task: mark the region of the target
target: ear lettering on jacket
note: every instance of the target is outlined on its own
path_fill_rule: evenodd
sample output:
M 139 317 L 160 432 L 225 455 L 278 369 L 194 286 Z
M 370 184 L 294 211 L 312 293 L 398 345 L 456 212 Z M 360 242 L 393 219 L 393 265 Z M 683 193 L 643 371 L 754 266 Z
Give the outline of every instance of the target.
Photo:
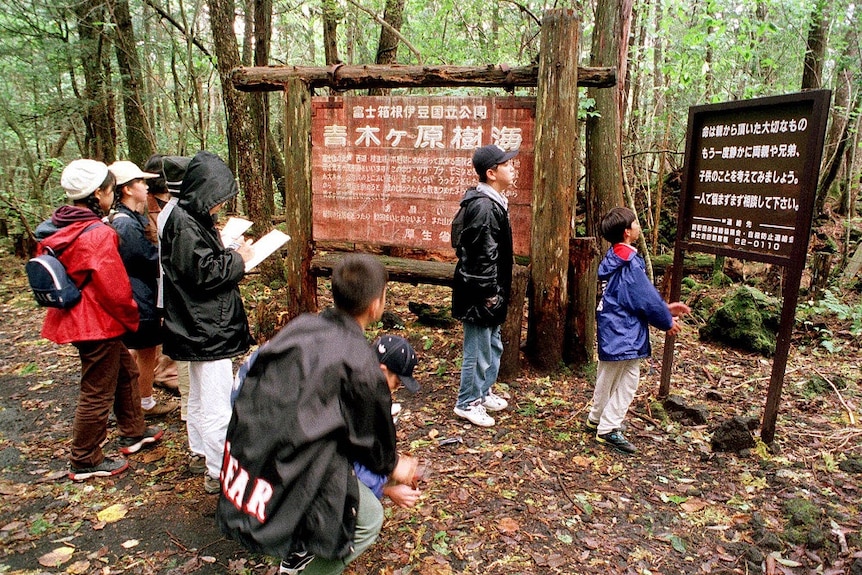
M 225 443 L 225 459 L 221 475 L 221 482 L 224 495 L 237 509 L 256 518 L 260 523 L 265 523 L 267 518 L 266 511 L 266 506 L 273 494 L 272 484 L 261 478 L 255 478 L 253 488 L 247 498 L 244 499 L 250 479 L 248 471 L 241 467 L 237 459 L 230 455 L 230 442 Z

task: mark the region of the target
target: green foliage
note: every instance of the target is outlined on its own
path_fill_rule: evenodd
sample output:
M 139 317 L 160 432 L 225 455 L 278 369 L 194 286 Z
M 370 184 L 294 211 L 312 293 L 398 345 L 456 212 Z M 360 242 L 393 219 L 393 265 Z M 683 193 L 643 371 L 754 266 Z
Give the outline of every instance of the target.
M 730 299 L 709 318 L 704 326 L 700 328 L 700 338 L 706 341 L 720 341 L 743 349 L 760 353 L 769 356 L 774 354 L 780 318 L 780 307 L 777 300 L 754 288 L 748 287 L 741 287 L 732 295 Z
M 841 323 L 841 327 L 849 332 L 852 337 L 857 338 L 862 334 L 862 304 L 849 305 L 843 301 L 832 290 L 825 290 L 819 300 L 811 300 L 798 304 L 796 318 L 798 322 L 808 329 L 816 333 L 821 347 L 831 354 L 839 351 L 844 348 L 835 337 L 833 332 L 826 322 L 827 319 L 832 319 Z

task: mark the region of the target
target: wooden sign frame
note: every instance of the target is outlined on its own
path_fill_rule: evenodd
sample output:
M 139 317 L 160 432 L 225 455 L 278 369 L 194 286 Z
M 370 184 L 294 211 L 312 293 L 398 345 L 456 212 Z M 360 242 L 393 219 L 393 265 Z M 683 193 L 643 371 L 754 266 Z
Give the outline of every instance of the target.
M 680 297 L 684 254 L 688 251 L 697 251 L 781 265 L 785 268 L 782 311 L 771 378 L 762 422 L 761 439 L 769 445 L 774 439 L 775 427 L 801 280 L 805 262 L 831 95 L 830 90 L 815 90 L 787 95 L 693 107 L 689 111 L 685 162 L 670 297 L 673 302 Z M 666 335 L 659 396 L 664 398 L 669 392 L 675 337 Z

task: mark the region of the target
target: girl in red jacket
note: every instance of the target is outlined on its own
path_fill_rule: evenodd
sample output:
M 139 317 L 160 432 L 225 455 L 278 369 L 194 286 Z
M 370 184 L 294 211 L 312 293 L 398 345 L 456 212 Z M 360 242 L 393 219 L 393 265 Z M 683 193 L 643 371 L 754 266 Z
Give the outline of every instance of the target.
M 130 282 L 118 252 L 117 233 L 99 219 L 110 209 L 114 199 L 115 179 L 104 163 L 82 158 L 70 163 L 61 174 L 61 184 L 72 204 L 59 207 L 50 218 L 36 229 L 41 251 L 48 247 L 57 252 L 69 276 L 82 289 L 81 301 L 69 309 L 48 308 L 41 335 L 58 344 L 72 343 L 78 350 L 81 361 L 81 380 L 73 427 L 69 479 L 82 480 L 97 476 L 114 476 L 125 471 L 129 467 L 124 458 L 111 459 L 104 456 L 101 446 L 107 435 L 108 414 L 113 406 L 120 435 L 118 442 L 121 454 L 131 454 L 158 441 L 164 432 L 158 428 L 145 426 L 137 383 L 138 369 L 120 337 L 128 331 L 135 331 L 138 326 L 138 309 L 132 297 Z

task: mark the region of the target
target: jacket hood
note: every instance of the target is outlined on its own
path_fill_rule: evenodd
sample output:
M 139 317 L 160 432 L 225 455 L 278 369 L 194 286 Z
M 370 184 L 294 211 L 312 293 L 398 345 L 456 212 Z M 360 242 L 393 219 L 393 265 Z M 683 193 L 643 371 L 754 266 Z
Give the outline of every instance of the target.
M 198 219 L 206 219 L 210 217 L 209 211 L 215 206 L 239 194 L 235 178 L 226 164 L 215 154 L 205 151 L 199 151 L 189 163 L 187 171 L 181 185 L 178 205 Z
M 622 258 L 615 252 L 613 246 L 607 252 L 600 264 L 598 270 L 598 278 L 603 281 L 608 279 L 614 272 L 618 270 L 621 266 L 628 265 L 631 260 L 636 256 L 637 252 L 633 250 L 630 253 L 630 257 L 627 259 Z
M 479 197 L 489 197 L 474 187 L 466 190 L 460 202 L 461 207 L 467 204 L 471 201 Z

